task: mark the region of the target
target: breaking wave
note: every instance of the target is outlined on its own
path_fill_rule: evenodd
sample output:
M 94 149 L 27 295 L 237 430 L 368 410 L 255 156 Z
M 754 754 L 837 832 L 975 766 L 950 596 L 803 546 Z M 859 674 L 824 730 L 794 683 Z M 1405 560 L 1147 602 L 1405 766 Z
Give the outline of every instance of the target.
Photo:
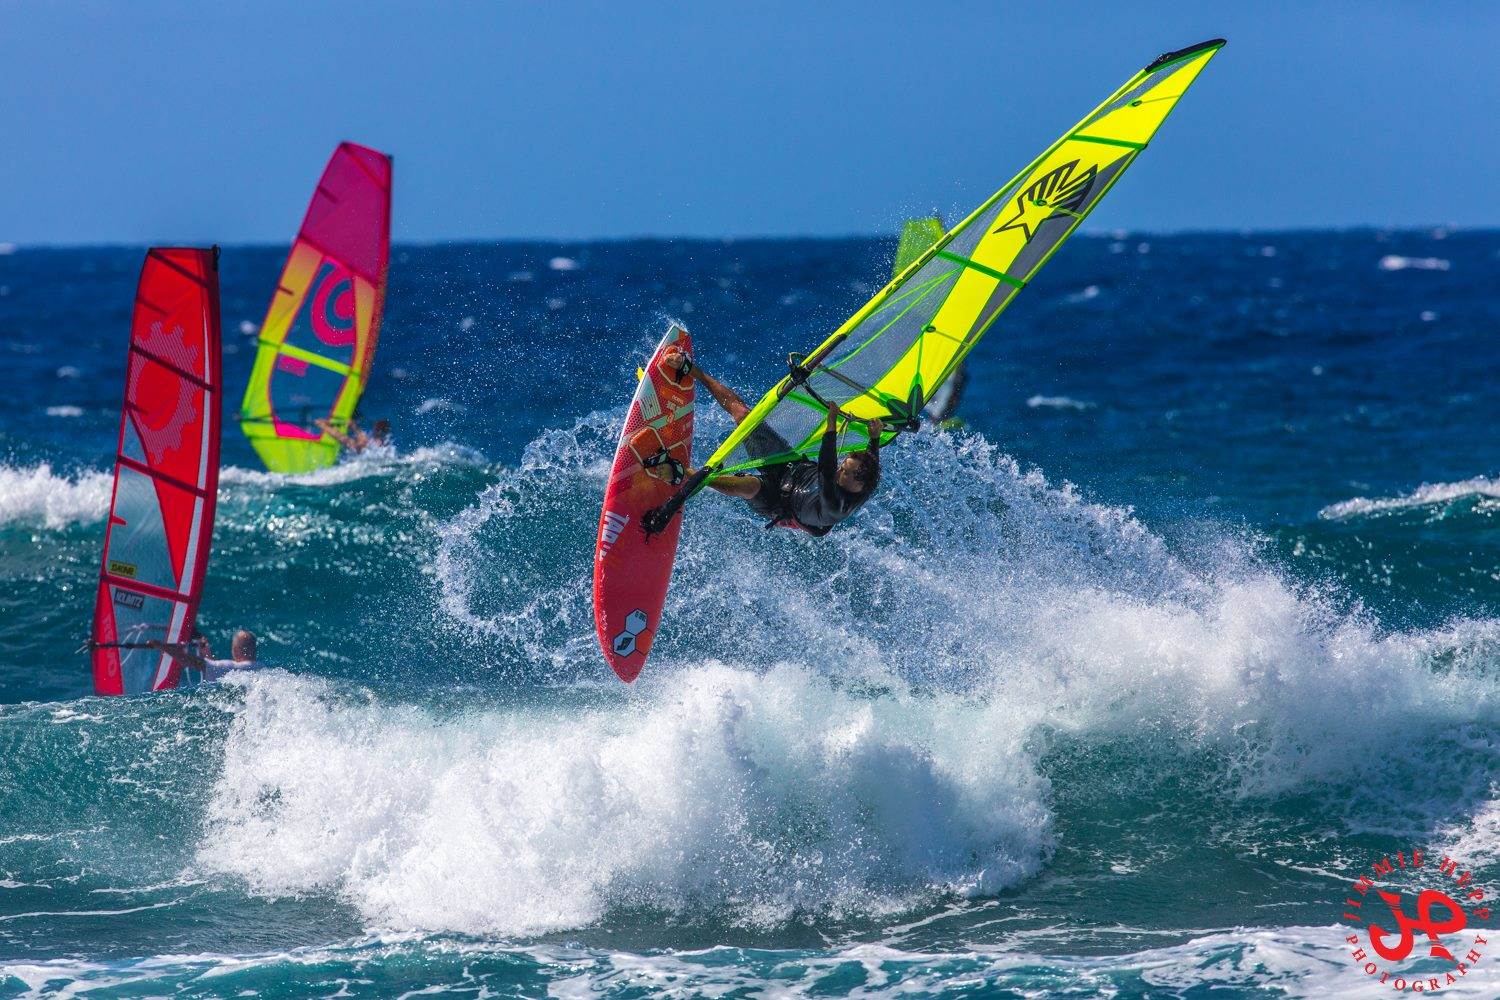
M 55 529 L 103 520 L 108 509 L 112 480 L 108 474 L 86 470 L 69 476 L 54 472 L 50 464 L 43 464 L 22 468 L 0 465 L 0 525 L 11 524 L 32 525 Z
M 1389 498 L 1372 498 L 1358 497 L 1327 506 L 1319 512 L 1321 518 L 1334 520 L 1423 507 L 1436 506 L 1467 498 L 1500 499 L 1500 479 L 1478 476 L 1469 479 L 1451 483 L 1425 484 L 1408 494 Z

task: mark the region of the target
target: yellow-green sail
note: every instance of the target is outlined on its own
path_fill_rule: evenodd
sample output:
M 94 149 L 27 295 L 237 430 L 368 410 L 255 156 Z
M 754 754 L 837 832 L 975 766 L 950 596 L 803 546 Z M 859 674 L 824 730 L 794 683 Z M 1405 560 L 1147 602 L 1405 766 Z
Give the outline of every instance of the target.
M 899 241 L 892 272 L 893 278 L 897 277 L 943 237 L 944 231 L 941 219 L 935 216 L 910 219 L 905 223 Z
M 1216 39 L 1160 57 L 1130 79 L 947 234 L 918 251 L 894 279 L 817 348 L 804 357 L 793 356 L 791 373 L 765 395 L 661 514 L 667 516 L 710 478 L 807 457 L 816 452 L 826 418 L 826 403 L 836 403 L 854 420 L 845 422 L 844 451 L 866 447 L 862 420 L 878 416 L 894 426 L 889 435 L 915 427 L 925 404 L 1004 309 L 1131 164 L 1224 41 Z M 752 430 L 764 424 L 789 445 L 780 454 L 751 454 L 744 442 Z

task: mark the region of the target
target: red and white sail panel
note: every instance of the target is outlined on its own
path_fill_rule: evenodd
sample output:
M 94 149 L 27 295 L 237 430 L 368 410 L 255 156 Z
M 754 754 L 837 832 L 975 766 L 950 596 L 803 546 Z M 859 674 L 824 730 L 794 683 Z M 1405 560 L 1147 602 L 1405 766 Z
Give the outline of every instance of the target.
M 168 656 L 143 647 L 147 641 L 185 642 L 192 632 L 211 545 L 219 469 L 222 378 L 217 249 L 154 248 L 147 252 L 135 299 L 114 482 L 92 630 L 94 686 L 99 694 L 130 694 L 176 687 L 180 672 Z

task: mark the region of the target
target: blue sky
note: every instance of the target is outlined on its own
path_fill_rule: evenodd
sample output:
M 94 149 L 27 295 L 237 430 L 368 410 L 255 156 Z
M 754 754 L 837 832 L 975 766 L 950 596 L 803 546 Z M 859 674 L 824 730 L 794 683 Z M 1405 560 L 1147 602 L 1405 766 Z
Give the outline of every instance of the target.
M 1500 144 L 1493 118 L 1500 90 L 1500 3 L 1349 3 L 643 3 L 127 2 L 1 2 L 0 241 L 40 243 L 183 241 L 285 242 L 294 230 L 325 158 L 340 138 L 355 139 L 395 153 L 397 240 L 826 234 L 892 232 L 906 214 L 936 208 L 953 217 L 970 209 L 1120 82 L 1159 53 L 1218 35 L 1230 41 L 1142 159 L 1091 220 L 1092 229 L 1252 229 L 1357 225 L 1500 225 L 1500 188 L 1491 179 Z

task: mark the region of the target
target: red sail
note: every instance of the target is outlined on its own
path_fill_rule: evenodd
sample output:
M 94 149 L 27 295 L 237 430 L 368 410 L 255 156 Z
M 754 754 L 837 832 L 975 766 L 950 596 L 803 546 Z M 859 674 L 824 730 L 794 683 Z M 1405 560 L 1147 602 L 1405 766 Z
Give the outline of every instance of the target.
M 183 642 L 191 635 L 210 551 L 218 479 L 222 398 L 221 347 L 217 249 L 154 248 L 147 252 L 135 299 L 114 482 L 92 632 L 95 690 L 101 694 L 132 694 L 175 687 L 180 677 L 170 658 L 142 646 L 149 640 Z

